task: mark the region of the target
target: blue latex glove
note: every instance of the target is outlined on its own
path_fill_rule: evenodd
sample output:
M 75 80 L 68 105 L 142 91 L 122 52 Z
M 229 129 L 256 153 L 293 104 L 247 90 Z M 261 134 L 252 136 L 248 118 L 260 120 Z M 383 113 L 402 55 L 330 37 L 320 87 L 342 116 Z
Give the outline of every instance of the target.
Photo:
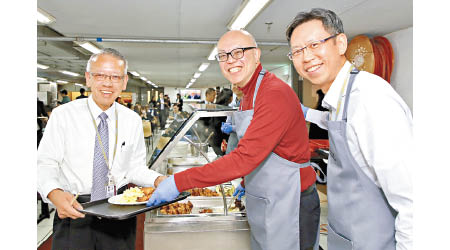
M 303 112 L 305 120 L 306 118 L 307 113 L 308 111 L 310 109 L 302 104 L 301 105 L 302 110 Z
M 170 176 L 160 183 L 158 187 L 154 192 L 149 200 L 146 204 L 147 207 L 151 206 L 155 206 L 168 201 L 174 200 L 180 193 L 177 188 L 174 179 L 174 175 Z
M 237 200 L 241 200 L 241 198 L 244 194 L 245 196 L 245 188 L 241 186 L 241 184 L 239 184 L 239 186 L 236 188 L 234 194 L 233 192 L 233 196 L 236 196 L 237 194 Z
M 233 130 L 233 126 L 230 124 L 232 123 L 228 123 L 222 122 L 221 131 L 226 134 L 230 134 Z

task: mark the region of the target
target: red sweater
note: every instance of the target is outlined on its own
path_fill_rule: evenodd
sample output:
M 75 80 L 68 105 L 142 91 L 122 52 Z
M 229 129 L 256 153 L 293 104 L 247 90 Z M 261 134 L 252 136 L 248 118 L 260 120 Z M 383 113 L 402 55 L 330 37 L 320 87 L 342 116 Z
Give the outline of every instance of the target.
M 213 162 L 200 167 L 195 167 L 174 175 L 176 185 L 179 192 L 196 187 L 202 188 L 215 185 L 245 176 L 257 168 L 272 151 L 283 158 L 296 163 L 303 163 L 310 160 L 310 155 L 307 129 L 299 100 L 294 91 L 288 85 L 268 71 L 262 81 L 256 97 L 253 119 L 244 136 L 239 142 L 235 150 Z M 242 90 L 244 94 L 242 105 L 242 110 L 252 109 L 252 101 L 258 75 L 263 66 L 259 65 L 251 79 Z M 306 189 L 316 181 L 315 171 L 310 167 L 300 169 L 301 177 L 301 192 Z M 276 183 L 267 185 L 276 185 Z

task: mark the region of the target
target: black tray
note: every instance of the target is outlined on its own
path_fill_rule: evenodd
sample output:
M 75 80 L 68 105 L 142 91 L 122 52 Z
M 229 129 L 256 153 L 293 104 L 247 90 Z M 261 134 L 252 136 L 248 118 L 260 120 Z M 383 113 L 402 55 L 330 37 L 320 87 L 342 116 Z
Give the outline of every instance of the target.
M 131 218 L 145 212 L 176 202 L 184 199 L 191 195 L 189 192 L 181 192 L 178 197 L 171 201 L 162 203 L 160 205 L 148 207 L 147 208 L 145 204 L 141 205 L 120 205 L 110 204 L 107 199 L 99 200 L 91 202 L 82 203 L 83 209 L 79 211 L 85 214 L 91 215 L 104 218 L 111 219 L 122 220 L 126 219 Z

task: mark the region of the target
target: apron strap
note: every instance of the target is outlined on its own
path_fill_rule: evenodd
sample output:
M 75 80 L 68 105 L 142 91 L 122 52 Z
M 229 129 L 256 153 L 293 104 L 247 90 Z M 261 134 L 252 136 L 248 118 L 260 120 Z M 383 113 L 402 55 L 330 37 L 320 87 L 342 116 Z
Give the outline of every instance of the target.
M 359 70 L 355 67 L 350 73 L 350 77 L 348 86 L 347 87 L 346 94 L 346 98 L 345 102 L 344 107 L 342 118 L 343 121 L 347 122 L 347 111 L 348 105 L 350 98 L 350 94 L 354 80 L 356 76 L 359 72 Z
M 259 72 L 259 76 L 258 76 L 256 85 L 253 98 L 253 102 L 252 106 L 254 110 L 255 107 L 255 101 L 259 87 L 260 87 L 260 84 L 266 72 L 265 69 L 263 69 Z

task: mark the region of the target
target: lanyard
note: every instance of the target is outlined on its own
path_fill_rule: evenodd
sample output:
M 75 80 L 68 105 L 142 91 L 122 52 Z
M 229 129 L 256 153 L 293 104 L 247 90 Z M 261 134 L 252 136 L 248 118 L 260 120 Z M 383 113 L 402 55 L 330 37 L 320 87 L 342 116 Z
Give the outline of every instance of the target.
M 88 99 L 86 97 L 88 109 L 92 119 L 94 127 L 96 131 L 97 138 L 98 140 L 103 153 L 104 159 L 108 167 L 109 173 L 111 173 L 111 169 L 115 158 L 117 146 L 118 134 L 118 120 L 117 107 L 115 107 L 115 114 L 116 118 L 115 129 L 115 141 L 113 157 L 112 161 L 113 161 L 111 166 L 109 165 L 109 161 L 107 156 L 106 155 L 102 141 L 98 131 L 98 127 L 97 126 L 94 118 L 91 111 L 88 103 Z
M 349 72 L 348 70 L 348 76 L 345 81 L 341 89 L 341 90 L 338 102 L 337 107 L 335 118 L 336 121 L 338 117 L 338 115 L 340 111 L 342 100 L 342 98 L 347 86 L 349 78 L 350 78 L 350 73 L 353 69 L 354 67 L 353 65 L 350 68 Z M 330 121 L 331 119 L 331 112 L 330 114 Z

